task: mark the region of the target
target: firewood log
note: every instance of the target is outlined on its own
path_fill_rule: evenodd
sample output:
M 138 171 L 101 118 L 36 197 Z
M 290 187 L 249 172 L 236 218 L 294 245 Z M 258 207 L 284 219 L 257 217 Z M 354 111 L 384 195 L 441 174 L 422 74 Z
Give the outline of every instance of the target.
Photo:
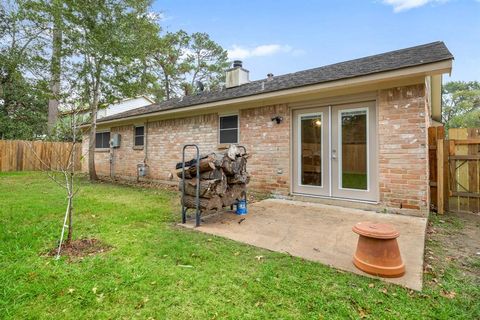
M 215 162 L 215 156 L 211 155 L 209 155 L 199 161 L 199 169 L 200 173 L 213 170 L 216 168 L 215 165 L 214 160 Z M 185 168 L 185 175 L 189 177 L 195 177 L 196 175 L 196 164 L 193 164 L 193 165 L 187 168 Z M 182 170 L 180 169 L 178 170 L 177 171 L 177 175 L 180 179 L 182 176 Z
M 243 198 L 243 194 L 247 189 L 245 184 L 238 184 L 234 185 L 228 186 L 227 190 L 221 197 L 221 201 L 222 199 L 223 206 L 230 206 L 234 204 L 238 200 Z
M 222 160 L 220 165 L 223 170 L 225 174 L 225 175 L 230 176 L 235 174 L 234 168 L 233 167 L 234 161 L 229 158 L 226 155 Z
M 229 185 L 238 184 L 248 184 L 250 181 L 250 175 L 246 172 L 242 172 L 242 173 L 227 177 L 227 182 Z
M 221 209 L 223 205 L 222 200 L 219 196 L 215 196 L 211 198 L 200 198 L 199 204 L 199 208 L 202 210 L 207 210 L 205 211 L 216 209 Z M 183 198 L 183 204 L 188 208 L 196 208 L 196 197 L 187 195 L 186 194 Z
M 203 180 L 219 180 L 226 179 L 226 177 L 222 169 L 223 168 L 217 168 L 211 171 L 202 172 L 200 175 L 200 179 Z
M 245 171 L 246 169 L 246 159 L 243 157 L 237 157 L 235 161 L 232 165 L 233 173 L 235 174 L 239 174 Z
M 224 194 L 227 190 L 227 186 L 226 179 L 221 179 L 217 180 L 200 180 L 199 196 L 205 198 L 211 198 L 215 196 Z M 196 178 L 187 180 L 185 180 L 185 195 L 196 196 Z M 179 181 L 179 190 L 182 191 L 183 187 L 183 181 Z

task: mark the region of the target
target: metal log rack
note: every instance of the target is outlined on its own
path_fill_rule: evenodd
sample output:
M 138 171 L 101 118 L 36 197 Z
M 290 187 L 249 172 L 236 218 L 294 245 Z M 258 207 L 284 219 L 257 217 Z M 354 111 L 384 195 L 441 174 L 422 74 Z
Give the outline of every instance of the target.
M 182 206 L 182 224 L 185 224 L 187 219 L 187 212 L 188 208 L 184 206 L 185 186 L 185 151 L 189 148 L 194 148 L 196 152 L 195 160 L 196 172 L 196 181 L 195 212 L 195 227 L 199 227 L 201 223 L 200 197 L 200 150 L 197 144 L 187 144 L 183 146 L 182 151 L 182 194 L 181 198 Z M 243 191 L 242 195 L 245 200 L 245 206 L 247 206 L 247 193 Z M 248 153 L 244 146 L 238 146 L 236 147 L 244 149 L 244 154 Z M 229 207 L 233 210 L 233 204 Z

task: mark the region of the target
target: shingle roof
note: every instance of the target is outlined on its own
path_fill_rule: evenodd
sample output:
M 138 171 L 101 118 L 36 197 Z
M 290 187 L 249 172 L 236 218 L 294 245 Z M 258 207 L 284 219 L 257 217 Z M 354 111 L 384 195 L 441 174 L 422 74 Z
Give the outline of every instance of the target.
M 134 109 L 121 113 L 99 119 L 98 123 L 173 109 L 232 99 L 300 87 L 333 81 L 351 78 L 416 66 L 453 59 L 453 56 L 443 42 L 439 41 L 426 44 L 343 62 L 274 77 L 270 82 L 265 79 L 255 81 L 236 87 L 187 96 L 168 100 L 160 103 Z

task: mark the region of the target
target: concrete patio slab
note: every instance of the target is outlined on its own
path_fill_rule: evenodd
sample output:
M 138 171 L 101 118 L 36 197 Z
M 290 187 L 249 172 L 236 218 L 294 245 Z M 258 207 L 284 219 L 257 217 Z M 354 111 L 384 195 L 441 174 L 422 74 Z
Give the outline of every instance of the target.
M 389 223 L 393 224 L 400 233 L 398 241 L 402 257 L 406 267 L 406 274 L 399 278 L 380 278 L 384 280 L 416 290 L 422 290 L 423 264 L 425 234 L 427 219 L 423 218 L 378 213 L 369 211 L 313 203 L 274 199 L 268 199 L 249 205 L 248 210 L 248 215 L 238 216 L 230 212 L 223 212 L 202 218 L 202 225 L 195 230 L 227 238 L 274 251 L 283 252 L 312 261 L 316 261 L 340 269 L 370 277 L 377 278 L 361 271 L 353 265 L 352 258 L 356 248 L 358 237 L 351 229 L 354 224 L 361 221 L 371 221 Z M 193 229 L 193 221 L 189 221 L 185 226 Z M 239 224 L 240 219 L 245 219 Z

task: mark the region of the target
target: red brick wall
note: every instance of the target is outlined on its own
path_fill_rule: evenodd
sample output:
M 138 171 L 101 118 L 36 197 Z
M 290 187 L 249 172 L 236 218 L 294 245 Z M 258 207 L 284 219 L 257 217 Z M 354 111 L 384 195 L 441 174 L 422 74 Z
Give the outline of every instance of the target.
M 377 103 L 378 113 L 378 149 L 380 208 L 386 208 L 390 211 L 426 213 L 428 208 L 428 162 L 425 90 L 424 84 L 378 91 Z M 240 110 L 240 144 L 245 146 L 251 156 L 248 161 L 248 169 L 252 177 L 250 187 L 254 190 L 285 196 L 289 194 L 290 176 L 290 137 L 291 129 L 290 108 L 285 104 L 281 104 Z M 148 126 L 148 151 L 149 179 L 176 181 L 175 164 L 181 160 L 181 149 L 185 143 L 197 143 L 203 153 L 218 150 L 218 114 L 212 113 L 205 115 L 150 122 Z M 133 150 L 133 124 L 131 125 L 111 128 L 112 133 L 119 132 L 122 136 L 122 146 L 114 152 L 114 172 L 117 177 L 136 179 L 136 165 L 144 160 L 144 150 Z M 109 153 L 96 153 L 97 174 L 110 175 Z M 271 120 L 275 116 L 283 116 L 283 121 L 279 124 Z M 88 139 L 84 139 L 84 148 L 86 151 Z
M 417 85 L 379 91 L 378 102 L 379 160 L 379 174 L 380 200 L 384 206 L 393 211 L 401 209 L 411 209 L 426 212 L 428 208 L 428 165 L 427 132 L 425 114 L 426 109 L 424 85 Z
M 289 191 L 289 182 L 290 156 L 289 152 L 290 144 L 290 111 L 286 104 L 241 110 L 240 115 L 240 141 L 247 149 L 251 156 L 248 160 L 248 170 L 252 177 L 250 186 L 254 189 L 279 195 L 288 195 Z M 276 116 L 283 116 L 283 121 L 279 124 L 271 119 Z
M 175 172 L 175 164 L 181 161 L 181 154 L 183 145 L 189 143 L 195 143 L 199 145 L 201 152 L 205 153 L 213 151 L 217 148 L 217 122 L 218 116 L 215 114 L 208 114 L 199 116 L 184 118 L 156 121 L 147 123 L 135 122 L 136 125 L 144 125 L 146 129 L 146 144 L 143 148 L 147 148 L 148 157 L 146 162 L 149 170 L 148 177 L 155 180 L 173 180 Z M 114 150 L 113 162 L 114 174 L 119 177 L 126 178 L 136 178 L 137 174 L 137 164 L 143 163 L 145 155 L 145 149 L 134 149 L 133 132 L 134 124 L 125 126 L 111 128 L 111 134 L 117 133 L 121 133 L 121 147 Z M 97 174 L 106 176 L 110 174 L 110 164 L 103 160 L 108 153 L 100 152 L 95 155 Z M 88 142 L 88 137 L 84 135 L 84 140 L 83 144 L 85 149 Z M 193 157 L 193 152 L 191 151 L 186 153 L 188 157 Z M 83 167 L 86 172 L 87 161 L 84 161 Z

